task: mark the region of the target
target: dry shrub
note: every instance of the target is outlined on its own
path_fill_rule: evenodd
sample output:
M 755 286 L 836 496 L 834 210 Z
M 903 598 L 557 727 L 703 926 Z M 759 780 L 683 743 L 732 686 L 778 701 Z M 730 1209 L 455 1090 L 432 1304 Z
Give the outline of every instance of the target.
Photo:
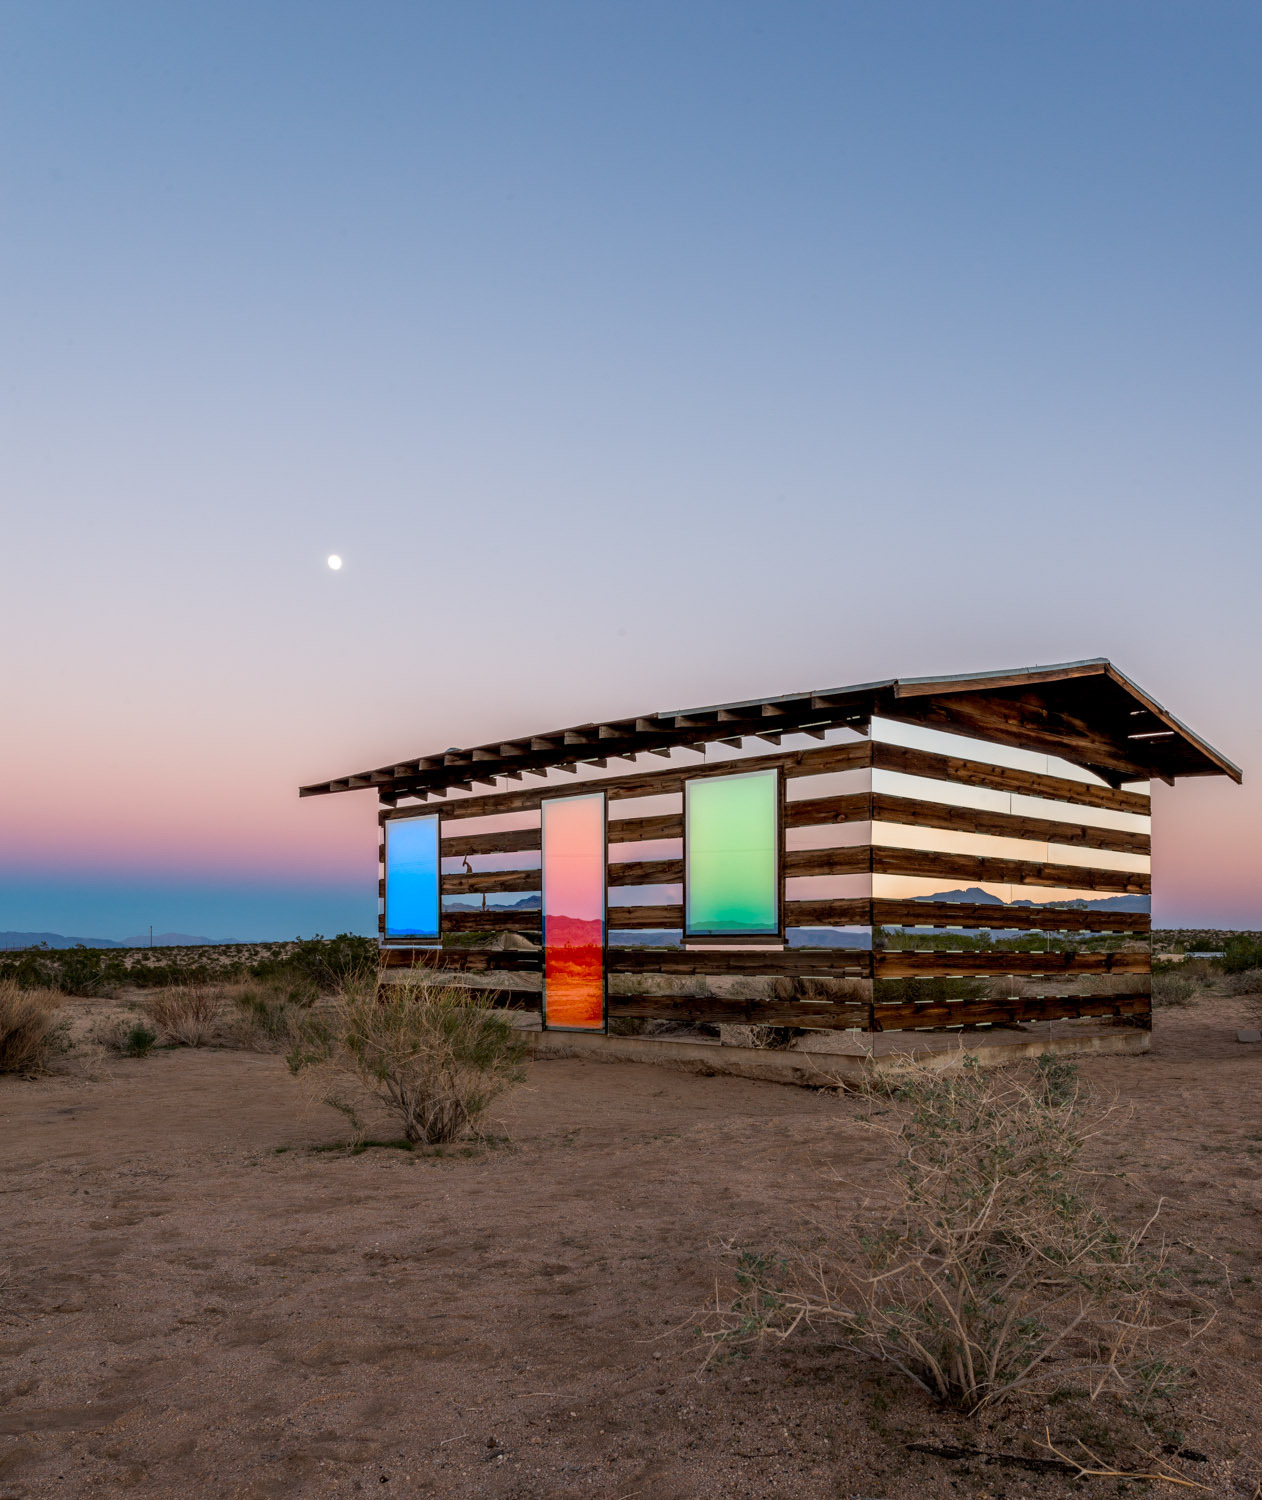
M 480 1119 L 496 1097 L 524 1078 L 525 1039 L 516 1031 L 508 1014 L 487 1004 L 476 991 L 431 980 L 422 972 L 378 989 L 376 966 L 369 973 L 346 980 L 333 999 L 308 1013 L 300 1023 L 297 1040 L 287 1059 L 292 1073 L 311 1072 L 325 1101 L 345 1114 L 361 1138 L 365 1130 L 363 1113 L 366 1106 L 384 1106 L 401 1124 L 405 1138 L 412 1143 L 439 1144 L 478 1132 Z
M 96 1030 L 95 1040 L 101 1048 L 124 1057 L 141 1058 L 148 1056 L 158 1041 L 158 1032 L 139 1016 L 115 1018 Z
M 897 1368 L 930 1395 L 970 1412 L 1023 1390 L 1084 1384 L 1093 1399 L 1106 1390 L 1133 1399 L 1143 1396 L 1157 1372 L 1174 1368 L 1153 1353 L 1162 1331 L 1180 1325 L 1190 1333 L 1185 1289 L 1172 1285 L 1166 1248 L 1154 1239 L 1155 1206 L 1132 1231 L 1118 1227 L 1097 1201 L 1080 1157 L 1108 1116 L 1083 1102 L 1073 1065 L 1044 1058 L 1032 1079 L 1009 1070 L 984 1072 L 971 1058 L 959 1071 L 922 1075 L 904 1084 L 889 1187 L 882 1202 L 839 1201 L 799 1244 L 768 1254 L 736 1253 L 736 1297 L 709 1326 L 713 1353 L 727 1345 L 786 1338 L 804 1327 Z
M 14 979 L 0 981 L 0 1072 L 31 1076 L 44 1071 L 52 1058 L 66 1051 L 68 1046 L 67 1026 L 56 1018 L 65 997 L 58 992 L 46 989 L 22 989 Z
M 723 1045 L 752 1048 L 760 1050 L 783 1050 L 789 1048 L 800 1033 L 796 1028 L 763 1024 L 724 1023 L 719 1026 L 720 1039 Z
M 1223 981 L 1223 988 L 1229 996 L 1254 996 L 1262 994 L 1262 969 L 1252 969 L 1228 975 Z
M 1194 1000 L 1198 990 L 1198 986 L 1193 977 L 1173 969 L 1155 970 L 1152 976 L 1152 1002 L 1153 1006 L 1186 1006 Z
M 222 996 L 216 987 L 190 984 L 158 990 L 146 998 L 145 1004 L 160 1036 L 168 1043 L 191 1047 L 206 1046 L 213 1038 L 221 1010 Z
M 267 1053 L 287 1053 L 294 1045 L 299 1033 L 303 1015 L 309 1007 L 294 1000 L 293 990 L 266 986 L 248 987 L 233 997 L 235 1011 L 225 1030 L 225 1041 L 252 1051 Z

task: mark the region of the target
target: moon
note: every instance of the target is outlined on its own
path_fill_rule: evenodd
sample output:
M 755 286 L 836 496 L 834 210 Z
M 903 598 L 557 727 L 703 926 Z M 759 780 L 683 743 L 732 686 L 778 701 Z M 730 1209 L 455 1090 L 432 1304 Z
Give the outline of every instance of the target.
M 343 564 L 342 558 L 336 554 L 332 554 L 327 559 L 328 568 L 334 571 L 338 571 L 342 568 Z

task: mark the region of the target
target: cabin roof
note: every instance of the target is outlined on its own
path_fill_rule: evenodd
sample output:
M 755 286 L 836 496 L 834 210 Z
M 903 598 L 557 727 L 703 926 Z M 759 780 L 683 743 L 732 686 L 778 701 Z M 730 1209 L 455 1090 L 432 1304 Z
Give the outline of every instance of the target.
M 301 797 L 372 788 L 388 803 L 408 795 L 423 799 L 494 782 L 494 778 L 581 764 L 604 765 L 607 759 L 757 736 L 777 743 L 783 734 L 804 732 L 820 737 L 830 728 L 864 729 L 874 715 L 1058 756 L 1087 768 L 1111 785 L 1141 779 L 1224 774 L 1240 783 L 1243 773 L 1104 658 L 1030 668 L 942 677 L 904 678 L 593 722 L 468 748 L 455 747 L 299 788 Z

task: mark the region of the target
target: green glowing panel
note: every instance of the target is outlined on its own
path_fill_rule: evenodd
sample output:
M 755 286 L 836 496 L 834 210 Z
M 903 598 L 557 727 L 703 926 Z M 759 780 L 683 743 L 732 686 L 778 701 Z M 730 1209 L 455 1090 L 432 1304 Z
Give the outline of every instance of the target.
M 778 870 L 778 814 L 780 793 L 778 771 L 772 770 L 690 780 L 685 785 L 685 931 L 687 936 L 776 934 L 779 930 Z

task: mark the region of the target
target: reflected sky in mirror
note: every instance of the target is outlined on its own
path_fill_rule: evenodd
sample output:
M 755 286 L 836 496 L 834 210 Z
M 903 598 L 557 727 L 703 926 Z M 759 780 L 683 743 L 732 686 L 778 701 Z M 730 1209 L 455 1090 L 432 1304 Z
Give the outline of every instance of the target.
M 876 822 L 872 825 L 872 843 L 885 847 L 1055 864 L 1073 865 L 1085 868 L 1143 874 L 1151 873 L 1151 859 L 1148 855 L 1051 844 L 1045 842 L 894 823 Z
M 1019 885 L 988 881 L 953 883 L 940 878 L 877 874 L 872 877 L 874 898 L 891 900 L 915 900 L 956 901 L 974 904 L 999 903 L 1009 905 L 1020 903 L 1039 907 L 1067 903 L 1079 904 L 1091 910 L 1145 913 L 1150 910 L 1150 896 L 1131 893 L 1111 895 L 1087 889 Z
M 785 880 L 785 900 L 838 900 L 861 899 L 868 897 L 871 893 L 873 877 L 867 872 L 848 875 L 792 876 Z
M 1151 833 L 1151 816 L 1099 808 L 983 787 L 978 787 L 888 770 L 874 770 L 872 774 L 872 790 L 877 793 L 994 813 L 1072 823 L 1090 827 L 1137 833 Z
M 871 789 L 872 775 L 870 768 L 864 767 L 844 771 L 810 775 L 787 777 L 785 783 L 787 801 L 797 801 L 862 793 Z

